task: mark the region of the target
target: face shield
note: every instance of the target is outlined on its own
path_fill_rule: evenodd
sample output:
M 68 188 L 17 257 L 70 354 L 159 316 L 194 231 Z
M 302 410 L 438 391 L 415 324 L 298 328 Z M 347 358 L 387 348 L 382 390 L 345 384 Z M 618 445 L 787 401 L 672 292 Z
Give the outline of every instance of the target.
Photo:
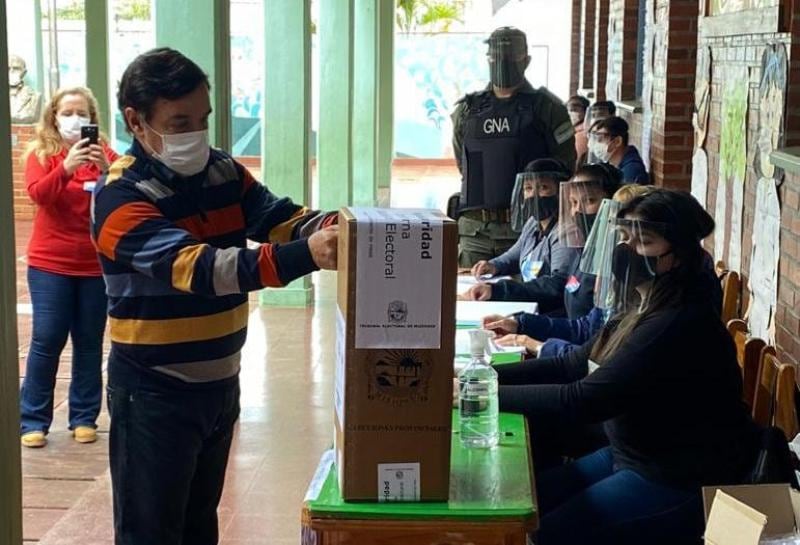
M 499 88 L 513 88 L 520 84 L 524 79 L 528 61 L 527 50 L 527 45 L 521 37 L 513 36 L 498 36 L 488 39 L 489 49 L 487 54 L 490 70 L 490 79 L 493 85 Z
M 662 223 L 616 218 L 619 208 L 618 203 L 612 203 L 605 207 L 598 215 L 595 227 L 582 256 L 581 269 L 596 275 L 595 296 L 595 305 L 609 313 L 625 312 L 635 308 L 642 310 L 646 308 L 655 281 L 664 269 L 660 262 L 672 253 L 671 244 L 666 240 L 667 225 Z
M 512 196 L 511 209 L 511 226 L 514 231 L 521 232 L 526 222 L 532 217 L 538 222 L 557 217 L 559 210 L 559 179 L 563 178 L 563 173 L 557 172 L 524 172 L 517 174 Z
M 562 245 L 573 248 L 582 248 L 585 244 L 600 209 L 603 199 L 607 198 L 600 181 L 588 180 L 586 181 L 573 181 L 560 184 L 559 211 L 559 235 Z

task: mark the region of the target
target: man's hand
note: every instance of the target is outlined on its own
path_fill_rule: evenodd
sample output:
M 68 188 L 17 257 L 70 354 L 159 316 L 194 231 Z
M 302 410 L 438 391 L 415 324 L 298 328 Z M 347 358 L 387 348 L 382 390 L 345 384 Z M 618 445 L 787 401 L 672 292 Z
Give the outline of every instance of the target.
M 480 277 L 487 274 L 491 275 L 495 275 L 497 271 L 496 267 L 488 261 L 484 260 L 480 260 L 471 268 L 471 273 L 476 279 L 480 279 Z
M 492 285 L 488 284 L 481 283 L 473 286 L 464 294 L 466 300 L 473 301 L 485 301 L 490 300 L 492 291 Z
M 312 234 L 308 239 L 308 246 L 315 264 L 321 269 L 333 270 L 337 270 L 338 240 L 338 233 L 339 229 L 338 225 L 334 225 L 325 228 Z

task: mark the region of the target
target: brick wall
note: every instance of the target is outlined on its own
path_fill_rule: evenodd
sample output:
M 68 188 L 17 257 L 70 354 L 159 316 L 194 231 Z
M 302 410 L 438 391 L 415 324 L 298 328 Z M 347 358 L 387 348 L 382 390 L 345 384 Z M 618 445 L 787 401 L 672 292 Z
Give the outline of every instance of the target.
M 16 220 L 32 220 L 36 208 L 29 198 L 25 188 L 24 171 L 24 166 L 20 160 L 28 143 L 33 138 L 34 132 L 34 125 L 12 125 L 11 129 L 12 139 L 12 176 L 14 207 L 14 216 Z
M 579 84 L 581 89 L 589 90 L 593 90 L 594 86 L 595 35 L 596 19 L 596 2 L 601 0 L 582 0 L 581 38 L 580 43 L 581 54 L 580 63 L 580 75 Z
M 779 190 L 779 196 L 782 208 L 781 223 L 781 250 L 778 293 L 778 306 L 776 312 L 776 345 L 780 360 L 800 366 L 800 174 L 788 174 Z M 745 229 L 745 238 L 751 237 L 751 230 Z M 748 202 L 753 202 L 748 195 Z M 747 256 L 749 268 L 749 254 Z M 752 228 L 752 222 L 748 225 Z
M 653 64 L 653 120 L 651 134 L 651 173 L 656 184 L 679 189 L 690 189 L 694 137 L 691 121 L 694 104 L 695 71 L 698 47 L 710 47 L 712 58 L 711 107 L 705 147 L 709 161 L 707 208 L 712 214 L 716 200 L 719 159 L 721 99 L 723 73 L 731 66 L 746 67 L 750 87 L 747 126 L 747 164 L 741 249 L 744 286 L 749 280 L 755 200 L 756 174 L 753 168 L 759 119 L 758 105 L 761 55 L 766 44 L 781 43 L 786 44 L 789 61 L 789 86 L 787 96 L 785 146 L 800 146 L 800 3 L 786 2 L 781 24 L 785 33 L 743 34 L 721 37 L 703 37 L 698 32 L 699 17 L 705 0 L 646 0 L 655 24 L 649 31 L 658 33 L 664 44 Z M 776 344 L 780 358 L 800 366 L 800 174 L 789 173 L 778 192 L 782 208 L 781 249 L 776 326 Z M 606 62 L 620 79 L 619 115 L 628 121 L 632 143 L 641 147 L 644 115 L 635 89 L 638 12 L 639 0 L 608 0 L 608 17 L 619 31 L 610 38 Z M 597 83 L 601 78 L 602 54 L 596 51 L 579 60 L 583 83 L 587 62 L 598 63 Z M 582 11 L 576 12 L 577 17 L 585 16 L 590 3 L 594 10 L 598 36 L 605 22 L 600 20 L 603 9 L 593 2 L 582 0 Z M 587 55 L 584 39 L 590 22 L 573 21 L 573 26 L 580 22 L 580 54 Z M 730 232 L 729 218 L 716 218 L 719 228 Z M 749 303 L 748 291 L 744 289 L 743 310 Z M 713 253 L 713 238 L 707 246 Z M 728 210 L 732 208 L 729 195 Z
M 741 249 L 741 276 L 744 284 L 742 309 L 746 309 L 749 303 L 748 281 L 751 262 L 753 227 L 758 174 L 754 170 L 754 160 L 757 147 L 756 142 L 759 123 L 759 84 L 761 76 L 761 58 L 765 45 L 784 42 L 790 55 L 791 37 L 789 33 L 770 33 L 707 38 L 700 40 L 700 45 L 710 47 L 712 59 L 711 106 L 708 131 L 705 148 L 708 156 L 709 178 L 706 208 L 713 214 L 719 181 L 722 83 L 726 69 L 733 67 L 743 67 L 748 73 L 749 95 L 747 121 L 747 167 L 745 183 Z M 786 180 L 778 192 L 782 208 L 781 258 L 779 276 L 779 305 L 776 316 L 776 343 L 780 358 L 800 364 L 800 329 L 798 325 L 798 307 L 800 300 L 800 270 L 798 260 L 798 235 L 800 231 L 797 202 L 800 185 L 800 176 L 787 175 Z M 719 229 L 725 229 L 730 238 L 730 219 L 733 207 L 731 193 L 729 189 L 727 204 L 727 218 L 715 218 Z M 713 236 L 708 245 L 709 251 L 713 251 Z
M 595 30 L 595 41 L 594 54 L 595 52 L 593 83 L 596 100 L 605 100 L 606 77 L 608 69 L 608 36 L 609 14 L 610 0 L 596 0 L 595 19 L 596 23 Z
M 570 95 L 575 95 L 579 89 L 580 79 L 581 40 L 579 38 L 581 34 L 582 8 L 582 0 L 572 0 L 572 17 L 571 34 L 573 38 L 571 42 L 570 91 Z

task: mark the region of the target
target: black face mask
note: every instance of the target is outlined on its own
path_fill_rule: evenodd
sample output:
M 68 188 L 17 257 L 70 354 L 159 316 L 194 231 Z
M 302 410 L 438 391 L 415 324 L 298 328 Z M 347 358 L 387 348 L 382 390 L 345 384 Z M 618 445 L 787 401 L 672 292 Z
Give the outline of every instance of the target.
M 576 213 L 574 217 L 578 228 L 583 237 L 584 243 L 588 238 L 589 234 L 597 217 L 597 213 L 592 214 L 580 213 Z
M 546 197 L 533 197 L 524 199 L 523 211 L 525 219 L 532 217 L 537 221 L 542 221 L 554 217 L 558 212 L 558 196 L 548 196 Z
M 515 61 L 511 59 L 499 58 L 494 62 L 490 64 L 490 78 L 493 85 L 500 88 L 514 88 L 524 80 L 525 62 Z
M 671 250 L 658 256 L 645 256 L 638 254 L 628 243 L 620 243 L 614 249 L 612 257 L 612 273 L 618 282 L 625 282 L 634 287 L 651 280 L 657 276 L 656 269 L 659 259 L 670 254 Z

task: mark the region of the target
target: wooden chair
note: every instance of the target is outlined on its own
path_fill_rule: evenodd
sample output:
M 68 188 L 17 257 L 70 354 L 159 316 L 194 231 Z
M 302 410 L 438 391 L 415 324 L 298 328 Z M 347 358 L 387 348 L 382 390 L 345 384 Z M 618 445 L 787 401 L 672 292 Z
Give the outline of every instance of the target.
M 741 284 L 739 275 L 734 271 L 723 271 L 721 278 L 723 297 L 721 317 L 724 324 L 726 324 L 731 320 L 739 318 L 739 301 Z
M 752 410 L 758 376 L 761 353 L 766 344 L 761 338 L 749 337 L 748 327 L 746 321 L 739 319 L 734 319 L 727 322 L 727 329 L 733 339 L 736 346 L 738 363 L 742 372 L 743 386 L 743 399 Z
M 797 434 L 800 427 L 794 401 L 796 387 L 794 366 L 787 364 L 782 364 L 777 358 L 774 346 L 765 346 L 761 353 L 759 372 L 753 407 L 753 417 L 756 422 L 763 426 L 775 425 L 783 431 L 788 441 L 793 439 Z M 770 417 L 774 405 L 774 415 Z

